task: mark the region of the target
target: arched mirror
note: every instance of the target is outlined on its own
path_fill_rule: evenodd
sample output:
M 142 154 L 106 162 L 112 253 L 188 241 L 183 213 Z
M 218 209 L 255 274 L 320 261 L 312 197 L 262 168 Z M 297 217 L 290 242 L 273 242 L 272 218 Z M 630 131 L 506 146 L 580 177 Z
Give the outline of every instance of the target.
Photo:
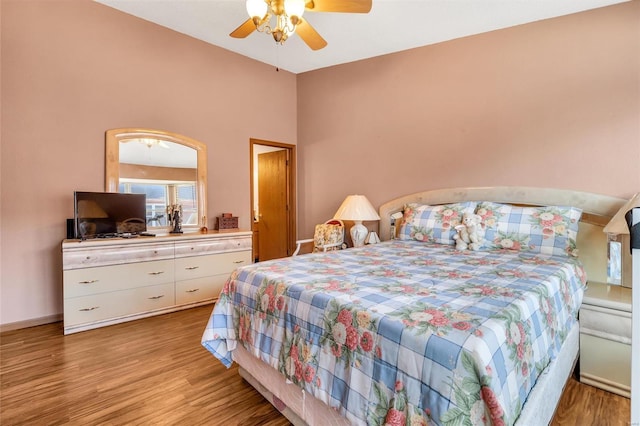
M 106 192 L 144 193 L 147 197 L 147 228 L 169 229 L 167 206 L 178 204 L 182 206 L 183 229 L 195 231 L 206 224 L 206 185 L 207 177 L 206 160 L 207 156 L 205 144 L 201 142 L 179 134 L 163 131 L 147 129 L 134 129 L 125 128 L 108 130 L 106 134 L 106 160 L 105 169 L 106 177 L 105 188 Z

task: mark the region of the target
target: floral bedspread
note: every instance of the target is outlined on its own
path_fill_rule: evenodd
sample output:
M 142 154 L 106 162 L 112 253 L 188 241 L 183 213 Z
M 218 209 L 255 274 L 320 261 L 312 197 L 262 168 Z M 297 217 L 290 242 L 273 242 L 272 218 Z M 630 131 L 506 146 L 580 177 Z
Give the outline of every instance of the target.
M 240 268 L 230 276 L 213 311 L 201 343 L 226 365 L 231 366 L 234 348 L 239 344 L 277 370 L 289 380 L 337 410 L 354 424 L 391 425 L 442 425 L 513 424 L 539 374 L 558 353 L 568 331 L 575 322 L 585 286 L 586 278 L 580 262 L 574 258 L 510 251 L 456 251 L 450 246 L 396 240 L 375 245 L 328 253 L 318 253 L 259 263 Z

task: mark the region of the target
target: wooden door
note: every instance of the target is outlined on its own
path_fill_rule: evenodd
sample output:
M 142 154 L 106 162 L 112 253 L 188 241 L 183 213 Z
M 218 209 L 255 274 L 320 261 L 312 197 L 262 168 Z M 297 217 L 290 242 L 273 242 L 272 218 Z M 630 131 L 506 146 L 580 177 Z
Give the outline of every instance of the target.
M 259 242 L 258 246 L 259 258 L 262 261 L 288 256 L 288 225 L 289 221 L 287 161 L 288 149 L 258 154 L 258 225 Z

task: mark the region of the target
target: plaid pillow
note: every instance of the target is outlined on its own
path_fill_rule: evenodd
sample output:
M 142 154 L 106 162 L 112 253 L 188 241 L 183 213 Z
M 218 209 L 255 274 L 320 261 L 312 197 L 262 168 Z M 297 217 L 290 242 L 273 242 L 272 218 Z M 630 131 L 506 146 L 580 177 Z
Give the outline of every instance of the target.
M 486 231 L 485 238 L 487 247 L 495 249 L 505 249 L 538 252 L 544 254 L 568 256 L 577 256 L 576 242 L 579 222 L 582 213 L 581 209 L 567 206 L 521 207 L 490 202 L 480 202 L 477 207 L 476 213 L 482 217 Z
M 474 211 L 477 204 L 476 202 L 465 202 L 461 203 L 457 203 L 431 206 L 427 205 L 410 204 L 405 206 L 404 213 L 404 221 L 400 230 L 399 239 L 404 240 L 414 240 L 426 242 L 433 242 L 441 244 L 450 245 L 454 244 L 453 236 L 455 233 L 455 227 L 461 223 L 462 214 L 466 211 Z

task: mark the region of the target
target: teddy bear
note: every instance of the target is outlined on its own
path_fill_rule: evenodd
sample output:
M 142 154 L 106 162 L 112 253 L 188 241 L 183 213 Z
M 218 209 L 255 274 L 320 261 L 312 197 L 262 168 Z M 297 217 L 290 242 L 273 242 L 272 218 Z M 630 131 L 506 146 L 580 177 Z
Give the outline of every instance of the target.
M 456 226 L 455 228 L 457 232 L 453 237 L 456 246 L 456 250 L 461 250 L 470 249 L 475 251 L 480 249 L 483 245 L 484 241 L 485 230 L 482 221 L 482 217 L 471 212 L 464 212 L 462 220 L 462 224 Z

